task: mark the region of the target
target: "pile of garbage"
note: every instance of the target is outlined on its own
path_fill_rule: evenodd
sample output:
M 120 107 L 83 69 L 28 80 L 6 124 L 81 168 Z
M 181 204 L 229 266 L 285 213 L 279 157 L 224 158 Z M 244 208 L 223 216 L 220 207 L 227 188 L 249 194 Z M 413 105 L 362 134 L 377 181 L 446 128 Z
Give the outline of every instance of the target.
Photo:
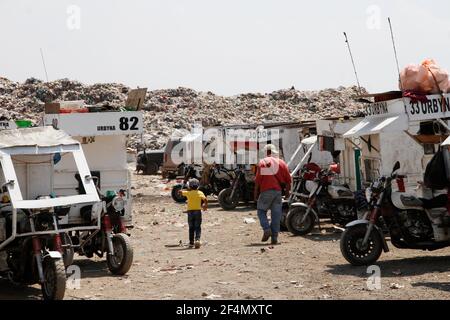
M 36 124 L 41 119 L 45 103 L 58 100 L 62 101 L 83 100 L 88 104 L 93 105 L 102 104 L 111 106 L 111 108 L 117 108 L 123 105 L 127 95 L 129 88 L 120 84 L 110 83 L 104 84 L 84 85 L 79 82 L 66 79 L 63 79 L 47 83 L 34 78 L 29 78 L 23 83 L 14 82 L 0 76 L 0 116 L 13 120 L 26 118 L 33 121 Z
M 342 87 L 317 91 L 299 91 L 294 88 L 267 93 L 246 93 L 229 97 L 220 96 L 210 92 L 200 92 L 187 88 L 181 88 L 148 91 L 143 108 L 145 123 L 145 129 L 144 140 L 147 147 L 154 149 L 162 147 L 175 129 L 185 129 L 190 130 L 194 122 L 201 122 L 204 127 L 220 125 L 260 123 L 307 120 L 336 116 L 354 115 L 360 112 L 363 106 L 361 102 L 356 101 L 355 97 L 360 93 L 357 87 Z M 0 116 L 9 119 L 28 119 L 37 124 L 41 118 L 45 102 L 72 100 L 83 100 L 88 104 L 93 105 L 106 106 L 112 109 L 123 107 L 130 88 L 122 84 L 112 83 L 85 85 L 79 82 L 66 79 L 49 82 L 45 82 L 31 77 L 23 83 L 17 83 L 0 77 Z M 140 138 L 136 136 L 130 140 L 130 147 L 135 147 Z

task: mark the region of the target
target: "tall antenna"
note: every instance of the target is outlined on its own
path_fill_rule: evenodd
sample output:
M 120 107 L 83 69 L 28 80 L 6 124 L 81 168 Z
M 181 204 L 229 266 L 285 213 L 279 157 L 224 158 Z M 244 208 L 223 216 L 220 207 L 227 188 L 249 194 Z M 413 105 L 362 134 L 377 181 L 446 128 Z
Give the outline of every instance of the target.
M 398 74 L 400 87 L 401 91 L 403 91 L 403 86 L 400 75 L 400 70 L 398 58 L 395 42 L 392 25 L 391 22 L 390 17 L 388 17 L 388 21 L 390 29 L 391 36 L 394 53 L 397 67 Z
M 344 32 L 345 40 L 346 43 L 349 51 L 350 56 L 354 71 L 357 83 L 359 89 L 359 93 L 362 94 L 361 88 L 357 72 L 353 57 L 349 42 L 347 36 L 346 32 Z
M 40 48 L 40 51 L 43 65 L 45 73 L 47 83 L 48 82 L 49 82 L 47 71 L 46 65 L 45 62 L 42 48 Z

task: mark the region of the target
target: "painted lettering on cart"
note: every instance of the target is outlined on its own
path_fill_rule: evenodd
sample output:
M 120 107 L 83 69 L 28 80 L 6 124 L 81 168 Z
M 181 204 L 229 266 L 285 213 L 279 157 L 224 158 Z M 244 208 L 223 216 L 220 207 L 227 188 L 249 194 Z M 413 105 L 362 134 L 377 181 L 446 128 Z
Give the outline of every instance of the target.
M 120 130 L 124 131 L 129 130 L 138 130 L 138 124 L 139 120 L 138 117 L 133 117 L 129 118 L 125 117 L 121 117 L 119 120 L 120 124 L 119 126 Z
M 386 102 L 376 102 L 378 103 L 374 103 L 366 107 L 365 112 L 365 113 L 367 116 L 384 114 L 388 113 L 388 107 Z
M 417 102 L 410 101 L 409 105 L 410 109 L 409 111 L 411 115 L 421 115 L 441 113 L 445 112 L 450 111 L 450 98 L 448 97 L 444 99 L 438 98 L 429 99 L 428 101 L 424 102 L 417 101 Z
M 116 129 L 116 127 L 114 126 L 97 126 L 97 131 L 115 131 Z
M 0 129 L 10 129 L 11 127 L 9 122 L 5 121 L 0 121 Z

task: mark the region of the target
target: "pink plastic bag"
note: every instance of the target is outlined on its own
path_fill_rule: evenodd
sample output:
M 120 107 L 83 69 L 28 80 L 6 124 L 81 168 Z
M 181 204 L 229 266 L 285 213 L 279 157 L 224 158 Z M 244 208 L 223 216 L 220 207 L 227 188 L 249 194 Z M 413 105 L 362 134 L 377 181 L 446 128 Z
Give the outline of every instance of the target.
M 415 65 L 411 64 L 406 66 L 401 72 L 400 77 L 403 86 L 403 90 L 408 90 L 420 92 L 427 94 L 434 94 L 443 92 L 446 93 L 450 92 L 450 83 L 448 71 L 440 68 L 433 59 L 427 59 L 419 65 Z

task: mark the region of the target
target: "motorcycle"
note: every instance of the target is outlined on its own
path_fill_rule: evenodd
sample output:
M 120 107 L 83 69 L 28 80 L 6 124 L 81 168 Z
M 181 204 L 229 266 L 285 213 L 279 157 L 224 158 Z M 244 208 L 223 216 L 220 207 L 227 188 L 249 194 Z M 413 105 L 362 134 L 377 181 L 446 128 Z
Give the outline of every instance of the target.
M 383 251 L 388 253 L 389 249 L 386 240 L 386 234 L 390 236 L 392 245 L 401 249 L 417 249 L 430 251 L 450 246 L 450 217 L 445 206 L 446 201 L 435 201 L 436 198 L 430 199 L 418 198 L 404 193 L 402 188 L 404 176 L 395 174 L 400 168 L 400 163 L 396 162 L 390 176 L 382 176 L 372 183 L 366 191 L 367 199 L 371 210 L 363 219 L 354 221 L 348 224 L 341 237 L 340 245 L 341 253 L 348 262 L 356 266 L 372 264 L 377 261 Z M 392 191 L 392 183 L 395 179 L 399 185 L 399 191 Z
M 106 252 L 107 266 L 111 273 L 115 275 L 123 275 L 127 273 L 131 267 L 133 260 L 133 250 L 127 229 L 122 219 L 125 211 L 125 190 L 119 190 L 118 192 L 108 191 L 104 196 L 97 187 L 99 196 L 103 203 L 103 208 L 100 219 L 100 228 L 96 230 L 92 231 L 73 232 L 69 233 L 70 241 L 69 245 L 77 254 L 91 258 L 96 255 L 102 259 Z M 86 223 L 97 223 L 93 218 L 92 205 L 85 206 L 80 209 L 80 214 Z
M 6 148 L 0 148 L 0 158 L 1 170 L 5 183 L 0 186 L 0 274 L 15 283 L 27 285 L 39 283 L 42 290 L 43 298 L 47 300 L 57 300 L 64 298 L 66 284 L 66 272 L 62 254 L 68 249 L 63 244 L 63 236 L 72 231 L 82 231 L 99 229 L 95 226 L 75 223 L 71 225 L 61 222 L 68 220 L 70 209 L 75 206 L 90 204 L 93 208 L 94 215 L 99 216 L 101 205 L 85 158 L 79 142 L 73 140 L 64 132 L 48 127 L 42 128 L 29 128 L 25 130 L 4 130 L 1 134 L 0 141 L 14 141 Z M 84 193 L 79 195 L 57 196 L 51 188 L 37 184 L 29 185 L 26 180 L 45 179 L 49 177 L 46 170 L 41 174 L 40 170 L 33 171 L 25 181 L 18 179 L 19 172 L 12 158 L 13 154 L 16 161 L 31 161 L 34 157 L 38 157 L 38 163 L 48 169 L 53 169 L 54 161 L 62 153 L 73 156 L 78 174 L 82 177 L 80 181 L 84 189 Z M 23 190 L 32 191 L 32 194 L 46 193 L 50 190 L 51 194 L 28 199 L 30 193 L 22 193 Z M 12 140 L 7 136 L 14 132 L 15 139 Z M 33 145 L 28 144 L 32 139 Z
M 282 200 L 282 216 L 280 222 L 280 226 L 282 231 L 287 231 L 286 222 L 286 216 L 290 209 L 292 204 L 298 202 L 306 202 L 312 189 L 313 181 L 321 169 L 317 164 L 311 162 L 304 165 L 303 166 L 298 173 L 298 175 L 293 176 L 293 182 L 292 186 L 291 191 L 288 198 Z
M 2 204 L 0 211 L 0 220 L 4 219 L 6 227 L 5 238 L 14 237 L 15 234 L 21 234 L 3 248 L 0 254 L 0 259 L 6 265 L 0 266 L 0 273 L 10 279 L 12 282 L 27 285 L 31 285 L 36 283 L 40 283 L 44 300 L 60 300 L 64 297 L 66 285 L 66 274 L 61 252 L 63 251 L 62 246 L 61 237 L 58 232 L 56 220 L 56 211 L 52 210 L 21 209 L 16 211 L 17 215 L 14 214 L 10 204 Z
M 229 170 L 221 166 L 216 164 L 212 169 L 209 175 L 207 184 L 200 185 L 199 190 L 201 190 L 206 196 L 210 195 L 214 195 L 218 196 L 221 191 L 231 186 L 231 182 L 234 177 L 234 170 Z
M 295 235 L 305 235 L 311 232 L 317 222 L 320 230 L 320 218 L 329 217 L 332 223 L 344 226 L 351 221 L 357 219 L 357 213 L 355 199 L 354 195 L 347 185 L 336 185 L 332 184 L 334 175 L 339 173 L 339 165 L 331 165 L 329 169 L 320 171 L 317 178 L 315 178 L 308 199 L 306 203 L 300 202 L 292 203 L 286 218 L 285 223 L 288 230 Z
M 214 195 L 218 196 L 221 191 L 231 186 L 231 181 L 233 178 L 233 171 L 227 169 L 221 166 L 216 164 L 212 168 L 207 178 L 207 182 L 203 183 L 199 186 L 199 190 L 203 192 L 205 196 Z M 174 185 L 171 193 L 173 200 L 179 203 L 183 203 L 187 200 L 184 196 L 180 195 L 179 190 L 187 189 L 187 184 L 190 178 L 194 178 L 202 180 L 198 171 L 199 165 L 188 165 L 185 170 L 185 176 L 182 183 Z
M 225 210 L 231 210 L 235 209 L 238 205 L 240 201 L 247 203 L 253 201 L 255 184 L 254 181 L 248 178 L 245 168 L 243 166 L 239 166 L 235 171 L 235 177 L 232 182 L 230 187 L 224 189 L 219 193 L 218 200 L 221 207 Z

